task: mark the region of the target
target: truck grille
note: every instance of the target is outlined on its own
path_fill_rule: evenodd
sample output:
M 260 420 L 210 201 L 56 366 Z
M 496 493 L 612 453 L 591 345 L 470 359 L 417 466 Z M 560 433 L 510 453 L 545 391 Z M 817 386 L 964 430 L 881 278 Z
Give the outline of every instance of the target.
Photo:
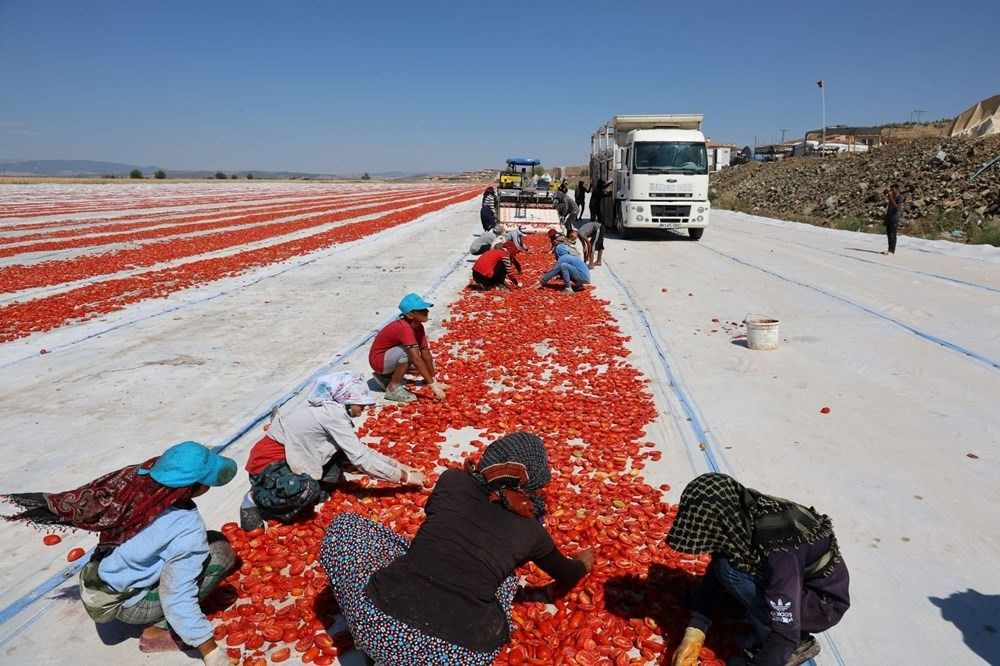
M 654 218 L 664 217 L 675 218 L 684 218 L 689 217 L 691 205 L 651 205 L 651 213 Z
M 693 193 L 687 193 L 673 192 L 665 193 L 653 192 L 649 194 L 649 198 L 667 198 L 674 199 L 689 198 L 693 198 Z

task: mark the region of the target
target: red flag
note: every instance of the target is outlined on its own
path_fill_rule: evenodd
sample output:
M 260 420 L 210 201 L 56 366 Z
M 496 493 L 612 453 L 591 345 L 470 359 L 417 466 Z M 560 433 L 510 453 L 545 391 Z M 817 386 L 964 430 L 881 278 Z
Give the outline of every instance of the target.
M 823 88 L 823 80 L 818 80 L 816 83 L 819 88 Z

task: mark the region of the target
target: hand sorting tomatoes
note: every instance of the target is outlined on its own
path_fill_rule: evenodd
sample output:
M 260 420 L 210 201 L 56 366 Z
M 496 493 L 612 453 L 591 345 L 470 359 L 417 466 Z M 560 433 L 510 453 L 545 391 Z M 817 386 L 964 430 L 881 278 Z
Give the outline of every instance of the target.
M 479 432 L 471 446 L 478 447 L 516 429 L 535 433 L 545 441 L 553 476 L 544 493 L 551 511 L 544 520 L 559 548 L 571 552 L 593 547 L 597 562 L 592 571 L 573 591 L 551 604 L 528 602 L 515 604 L 511 640 L 497 664 L 665 664 L 684 632 L 688 615 L 682 596 L 693 575 L 703 574 L 709 558 L 679 555 L 663 543 L 677 509 L 661 498 L 670 485 L 650 486 L 642 474 L 646 463 L 661 458 L 643 433 L 658 415 L 644 377 L 628 361 L 627 337 L 617 328 L 606 303 L 587 293 L 568 295 L 543 289 L 466 293 L 452 305 L 436 348 L 452 350 L 438 362 L 437 373 L 462 400 L 438 401 L 418 387 L 419 401 L 384 406 L 359 428 L 358 434 L 373 447 L 419 468 L 433 482 L 445 468 L 459 464 L 448 449 L 446 432 L 472 426 Z M 339 487 L 311 520 L 245 533 L 233 522 L 222 528 L 244 564 L 225 581 L 239 594 L 236 603 L 210 615 L 230 638 L 236 633 L 244 664 L 285 659 L 289 647 L 303 663 L 325 664 L 352 645 L 349 633 L 332 636 L 326 632 L 339 608 L 316 558 L 327 525 L 339 512 L 357 512 L 411 539 L 422 524 L 426 494 L 382 493 L 380 483 L 363 478 Z M 542 246 L 524 256 L 525 271 L 542 271 L 548 259 Z M 545 586 L 550 579 L 532 565 L 520 572 L 523 585 Z M 701 649 L 702 666 L 722 665 L 725 661 L 708 648 Z M 250 634 L 263 636 L 264 646 L 252 650 L 246 644 Z

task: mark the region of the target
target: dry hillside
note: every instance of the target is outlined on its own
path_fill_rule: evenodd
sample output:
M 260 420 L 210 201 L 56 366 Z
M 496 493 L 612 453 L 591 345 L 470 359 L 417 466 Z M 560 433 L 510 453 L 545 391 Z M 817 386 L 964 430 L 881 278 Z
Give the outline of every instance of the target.
M 716 206 L 779 218 L 804 221 L 825 226 L 863 230 L 880 230 L 885 206 L 884 191 L 893 183 L 899 183 L 906 200 L 904 233 L 929 237 L 947 237 L 960 241 L 1000 245 L 1000 160 L 973 178 L 986 163 L 1000 155 L 1000 136 L 995 135 L 979 139 L 931 137 L 892 143 L 867 153 L 845 154 L 825 159 L 802 157 L 775 162 L 746 164 L 727 168 L 712 177 L 711 194 Z

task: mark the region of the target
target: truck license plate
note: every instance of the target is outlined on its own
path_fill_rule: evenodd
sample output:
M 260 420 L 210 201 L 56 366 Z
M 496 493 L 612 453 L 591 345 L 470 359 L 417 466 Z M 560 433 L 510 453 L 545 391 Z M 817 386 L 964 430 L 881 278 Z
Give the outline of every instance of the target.
M 660 223 L 659 224 L 659 228 L 679 228 L 681 225 L 681 223 L 672 223 L 662 222 Z

